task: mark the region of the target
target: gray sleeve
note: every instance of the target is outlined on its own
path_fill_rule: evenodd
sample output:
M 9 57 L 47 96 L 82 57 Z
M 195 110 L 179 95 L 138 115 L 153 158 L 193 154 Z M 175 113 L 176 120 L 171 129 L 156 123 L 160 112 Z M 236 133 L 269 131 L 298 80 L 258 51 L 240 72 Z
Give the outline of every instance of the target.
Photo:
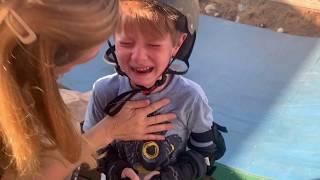
M 190 135 L 188 141 L 188 148 L 189 148 L 196 151 L 205 157 L 208 157 L 209 159 L 214 156 L 218 149 L 217 150 L 217 145 L 215 141 L 213 132 L 211 126 L 212 128 L 213 119 L 212 110 L 208 104 L 208 103 L 207 99 L 200 96 L 197 101 L 196 100 L 192 108 L 192 112 L 190 114 L 190 128 L 189 126 Z M 210 166 L 210 163 L 206 164 Z
M 189 115 L 188 122 L 188 129 L 193 133 L 200 133 L 205 132 L 211 129 L 212 124 L 213 120 L 213 113 L 211 108 L 208 103 L 207 97 L 205 96 L 198 95 L 192 105 L 191 109 L 192 109 Z
M 99 86 L 94 86 L 92 95 L 89 101 L 85 116 L 85 118 L 83 126 L 83 130 L 86 131 L 91 128 L 101 120 L 105 117 L 104 108 L 104 103 L 101 102 L 107 102 L 103 95 L 101 94 L 99 90 Z

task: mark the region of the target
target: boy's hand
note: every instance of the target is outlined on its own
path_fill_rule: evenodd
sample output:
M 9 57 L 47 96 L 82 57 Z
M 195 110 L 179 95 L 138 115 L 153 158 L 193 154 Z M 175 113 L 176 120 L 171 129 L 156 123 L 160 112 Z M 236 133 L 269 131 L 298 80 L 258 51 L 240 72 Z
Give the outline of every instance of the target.
M 121 174 L 121 178 L 128 178 L 132 180 L 140 180 L 139 176 L 137 175 L 135 171 L 131 168 L 124 168 Z
M 151 180 L 152 177 L 156 175 L 159 175 L 161 173 L 158 171 L 153 171 L 151 172 L 146 175 L 145 176 L 143 180 Z

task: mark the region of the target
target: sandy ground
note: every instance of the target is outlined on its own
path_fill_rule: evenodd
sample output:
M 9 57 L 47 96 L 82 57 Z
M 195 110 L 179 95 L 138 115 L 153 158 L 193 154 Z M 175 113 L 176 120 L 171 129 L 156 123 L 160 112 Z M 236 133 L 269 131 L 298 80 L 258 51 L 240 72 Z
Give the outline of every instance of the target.
M 307 36 L 312 37 L 320 37 L 320 10 L 315 10 L 304 8 L 291 6 L 284 4 L 273 2 L 269 0 L 200 0 L 200 5 L 202 13 L 208 15 L 220 17 L 229 20 L 252 25 L 263 28 L 268 28 L 275 31 L 287 33 L 295 35 Z M 312 0 L 316 1 L 320 3 L 320 0 Z

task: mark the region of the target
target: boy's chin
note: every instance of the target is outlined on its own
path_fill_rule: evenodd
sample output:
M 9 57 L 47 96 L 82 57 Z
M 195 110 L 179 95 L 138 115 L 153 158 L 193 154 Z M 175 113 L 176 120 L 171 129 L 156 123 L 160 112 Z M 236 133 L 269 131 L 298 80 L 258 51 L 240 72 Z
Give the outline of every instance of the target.
M 152 83 L 154 84 L 146 83 L 137 82 L 133 84 L 136 86 L 142 86 L 146 88 L 151 88 L 155 83 L 156 82 Z

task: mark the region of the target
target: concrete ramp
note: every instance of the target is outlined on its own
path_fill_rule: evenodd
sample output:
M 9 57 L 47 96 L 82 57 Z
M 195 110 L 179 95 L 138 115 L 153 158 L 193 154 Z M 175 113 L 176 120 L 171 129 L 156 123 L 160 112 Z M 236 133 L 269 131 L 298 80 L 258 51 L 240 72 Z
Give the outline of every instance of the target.
M 214 110 L 214 116 L 217 122 L 228 127 L 229 133 L 225 135 L 227 146 L 227 153 L 219 162 L 227 166 L 257 175 L 277 179 L 289 180 L 300 179 L 320 179 L 320 39 L 300 37 L 272 32 L 267 30 L 239 24 L 202 15 L 196 45 L 190 60 L 191 68 L 186 76 L 198 82 L 204 89 Z M 101 53 L 96 61 L 76 69 L 64 77 L 61 82 L 65 85 L 76 90 L 85 91 L 91 89 L 93 81 L 104 74 L 114 72 L 110 66 L 103 63 Z
M 274 179 L 313 179 L 320 178 L 320 43 L 319 39 L 306 38 L 277 33 L 262 29 L 220 20 L 210 17 L 202 17 L 197 44 L 192 55 L 190 71 L 187 76 L 201 84 L 207 93 L 215 114 L 216 121 L 228 127 L 229 132 L 226 136 L 228 151 L 226 155 L 220 162 L 229 166 L 239 168 L 258 175 L 268 176 Z

